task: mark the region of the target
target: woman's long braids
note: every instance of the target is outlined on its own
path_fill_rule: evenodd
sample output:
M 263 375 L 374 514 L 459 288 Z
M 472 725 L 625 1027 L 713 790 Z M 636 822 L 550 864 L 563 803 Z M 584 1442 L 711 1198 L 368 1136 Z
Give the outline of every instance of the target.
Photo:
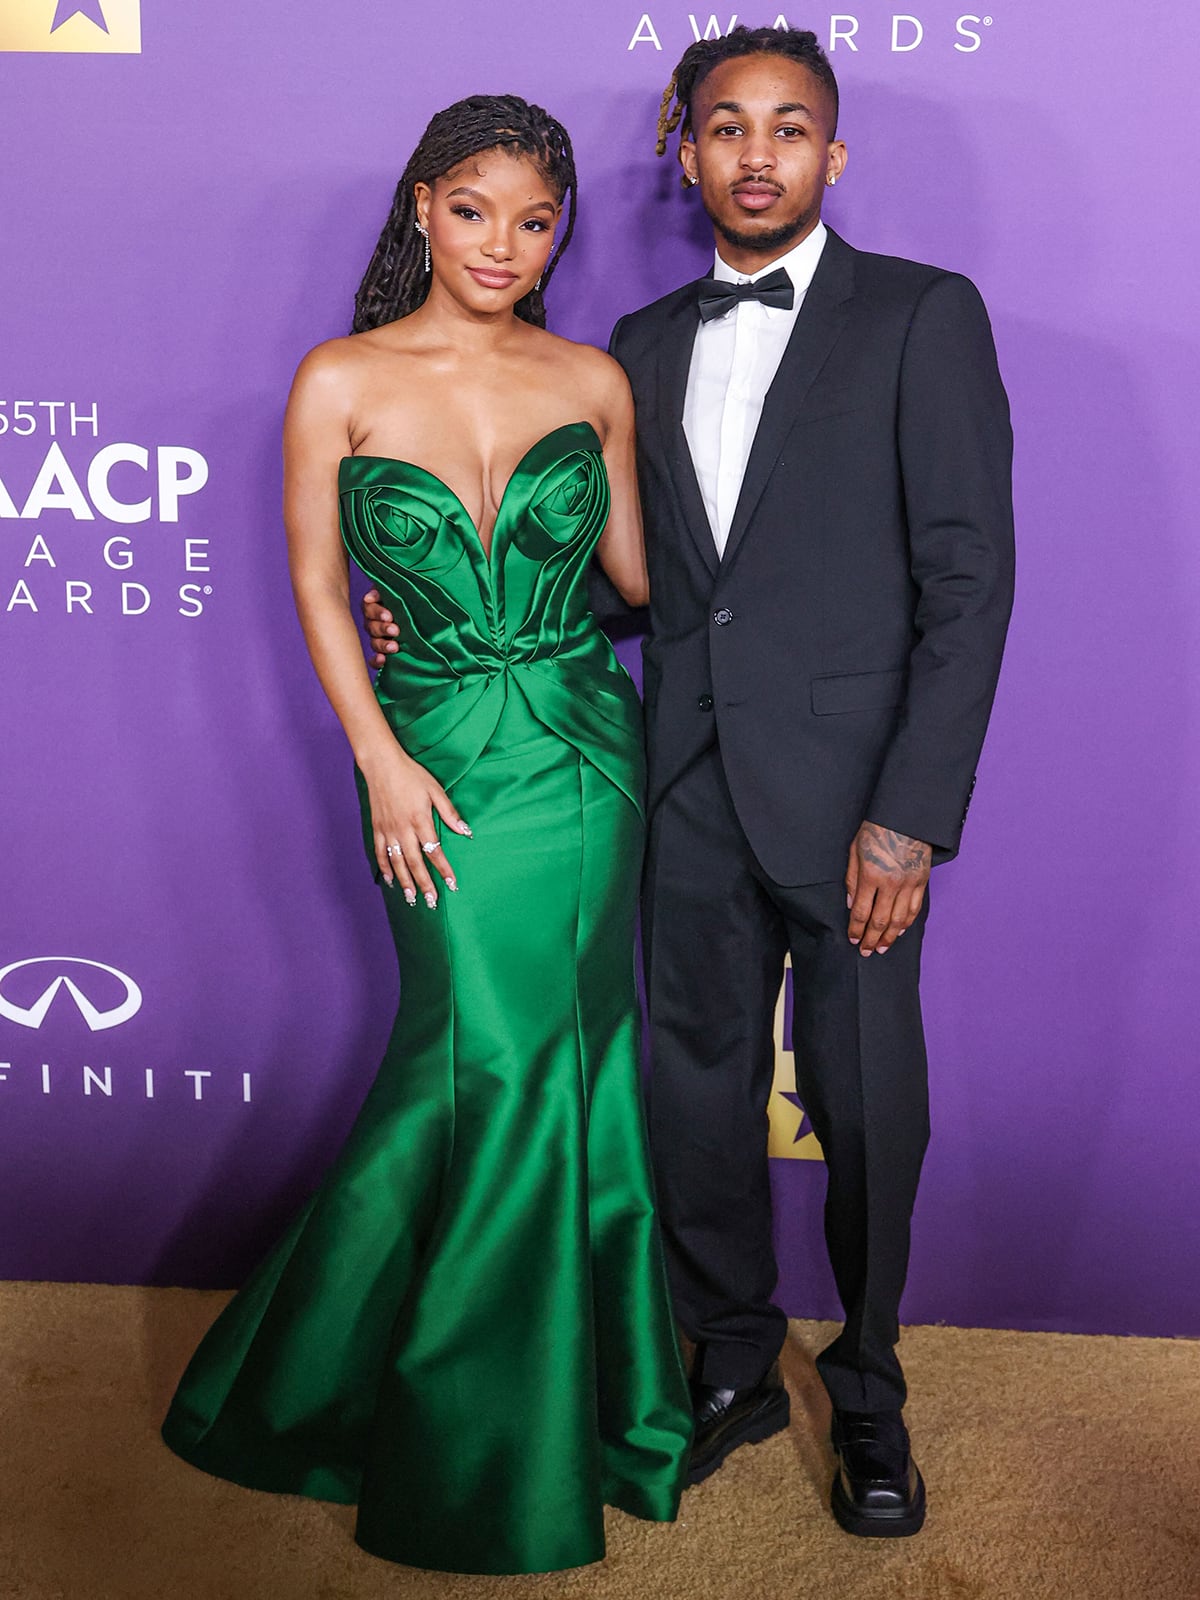
M 832 100 L 834 124 L 830 131 L 830 139 L 835 136 L 839 101 L 837 82 L 829 62 L 814 33 L 808 30 L 763 28 L 752 29 L 740 24 L 721 37 L 700 40 L 689 47 L 679 62 L 663 95 L 657 127 L 656 154 L 665 155 L 670 134 L 682 125 L 682 136 L 686 138 L 691 131 L 691 115 L 695 93 L 712 70 L 727 60 L 757 54 L 775 54 L 796 61 L 807 68 L 825 87 Z
M 514 307 L 516 315 L 540 328 L 545 326 L 544 292 L 573 234 L 576 210 L 576 173 L 571 142 L 565 128 L 545 111 L 518 96 L 470 96 L 437 113 L 426 128 L 396 188 L 392 208 L 355 299 L 354 333 L 369 330 L 413 312 L 426 299 L 430 281 L 425 269 L 425 243 L 418 230 L 413 186 L 420 181 L 430 185 L 469 157 L 497 149 L 531 158 L 561 202 L 569 195 L 566 223 L 562 235 L 541 277 L 540 286 L 522 298 Z

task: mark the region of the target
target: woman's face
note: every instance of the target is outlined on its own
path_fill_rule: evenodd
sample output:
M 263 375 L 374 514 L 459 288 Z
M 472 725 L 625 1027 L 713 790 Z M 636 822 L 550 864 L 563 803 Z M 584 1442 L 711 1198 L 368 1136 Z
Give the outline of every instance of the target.
M 468 311 L 484 315 L 506 312 L 534 288 L 549 259 L 562 204 L 537 166 L 530 158 L 499 149 L 472 155 L 430 186 L 419 182 L 414 189 L 418 220 L 428 232 L 434 282 Z

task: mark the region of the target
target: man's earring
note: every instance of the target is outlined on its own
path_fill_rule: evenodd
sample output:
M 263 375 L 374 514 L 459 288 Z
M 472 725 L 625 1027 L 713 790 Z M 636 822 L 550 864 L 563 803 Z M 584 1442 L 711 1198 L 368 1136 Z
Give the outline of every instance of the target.
M 427 229 L 418 222 L 415 225 L 417 231 L 423 236 L 424 244 L 424 269 L 427 274 L 431 271 L 431 253 L 428 233 Z
M 832 174 L 828 174 L 826 180 L 827 186 L 832 187 L 836 185 L 837 180 L 836 176 Z
M 699 181 L 698 177 L 689 175 L 686 179 L 687 185 L 690 187 L 695 186 Z

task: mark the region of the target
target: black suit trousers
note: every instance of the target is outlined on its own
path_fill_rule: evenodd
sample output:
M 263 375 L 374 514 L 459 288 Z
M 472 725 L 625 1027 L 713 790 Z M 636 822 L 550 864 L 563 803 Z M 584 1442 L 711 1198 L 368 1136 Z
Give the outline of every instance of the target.
M 824 1150 L 828 1171 L 824 1234 L 845 1316 L 844 1329 L 817 1361 L 835 1407 L 860 1412 L 901 1407 L 907 1393 L 896 1351 L 899 1303 L 907 1272 L 911 1215 L 929 1130 L 926 1060 L 918 988 L 925 914 L 888 952 L 864 958 L 848 943 L 845 887 L 841 881 L 792 888 L 770 880 L 750 848 L 733 807 L 716 743 L 677 779 L 653 811 L 649 834 L 643 924 L 651 1046 L 649 1122 L 659 1204 L 676 1311 L 684 1330 L 698 1345 L 699 1375 L 707 1383 L 736 1387 L 756 1382 L 779 1353 L 786 1330 L 786 1316 L 771 1302 L 777 1280 L 767 1153 L 767 1110 L 774 1070 L 773 1018 L 787 952 L 794 968 L 794 1042 L 798 1092 Z

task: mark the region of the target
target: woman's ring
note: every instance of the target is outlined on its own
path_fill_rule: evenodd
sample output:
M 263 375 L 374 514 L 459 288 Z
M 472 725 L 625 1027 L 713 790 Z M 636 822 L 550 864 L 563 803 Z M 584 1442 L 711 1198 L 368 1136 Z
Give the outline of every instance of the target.
M 436 839 L 430 842 L 422 842 L 420 847 L 425 854 L 429 855 L 440 849 L 440 841 Z
M 402 855 L 402 846 L 398 845 L 390 845 L 386 847 L 386 853 L 389 858 L 395 855 Z

